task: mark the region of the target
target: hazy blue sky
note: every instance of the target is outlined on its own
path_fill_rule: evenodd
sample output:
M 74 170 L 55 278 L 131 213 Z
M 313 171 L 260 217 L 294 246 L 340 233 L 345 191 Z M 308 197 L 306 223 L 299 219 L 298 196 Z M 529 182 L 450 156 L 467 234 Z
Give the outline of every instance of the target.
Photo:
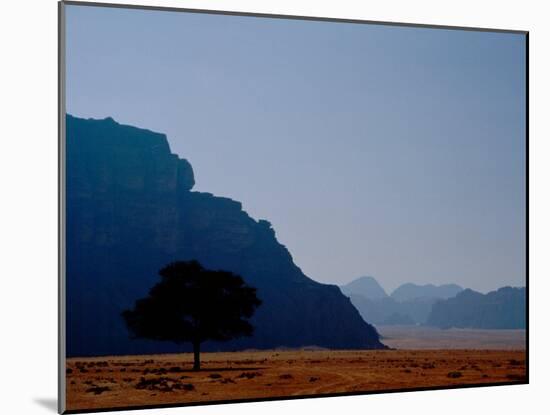
M 505 285 L 525 285 L 525 47 L 523 35 L 195 14 L 74 6 L 67 6 L 67 110 L 76 116 L 99 118 L 112 116 L 116 121 L 167 133 L 173 152 L 191 161 L 196 177 L 196 189 L 239 200 L 251 217 L 271 220 L 280 242 L 287 246 L 298 266 L 314 280 L 341 284 L 362 275 L 373 275 L 388 291 L 405 282 L 455 283 L 483 291 Z

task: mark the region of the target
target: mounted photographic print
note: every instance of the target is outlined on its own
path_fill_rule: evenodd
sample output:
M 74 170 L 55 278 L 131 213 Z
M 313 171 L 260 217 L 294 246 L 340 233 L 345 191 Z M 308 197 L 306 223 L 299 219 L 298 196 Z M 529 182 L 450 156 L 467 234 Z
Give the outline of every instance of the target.
M 60 413 L 317 397 L 527 383 L 527 118 L 528 32 L 88 3 L 60 2 Z

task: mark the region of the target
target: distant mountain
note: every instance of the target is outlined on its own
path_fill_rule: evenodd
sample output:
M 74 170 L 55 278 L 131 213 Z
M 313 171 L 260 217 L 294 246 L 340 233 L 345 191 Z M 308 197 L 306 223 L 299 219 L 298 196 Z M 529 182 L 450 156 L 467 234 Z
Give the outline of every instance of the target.
M 389 297 L 374 277 L 361 277 L 340 288 L 342 292 L 350 297 L 351 301 L 365 320 L 377 325 L 396 324 L 400 320 L 402 325 L 411 324 L 425 324 L 432 309 L 433 304 L 439 300 L 451 297 L 462 291 L 461 287 L 455 284 L 437 286 L 430 284 L 424 286 L 410 283 L 404 284 L 398 288 Z
M 428 325 L 444 328 L 453 328 L 508 329 L 526 328 L 526 292 L 525 288 L 504 287 L 494 291 L 484 294 L 468 289 L 461 292 L 455 297 L 436 302 L 433 306 L 427 322 Z
M 435 303 L 440 299 L 436 298 L 429 298 L 421 297 L 416 299 L 399 302 L 400 306 L 401 312 L 410 316 L 413 321 L 417 324 L 425 324 L 430 313 L 433 305 Z
M 391 293 L 391 297 L 397 301 L 407 301 L 421 298 L 436 299 L 445 299 L 453 297 L 463 290 L 463 288 L 455 284 L 447 284 L 438 286 L 431 284 L 423 285 L 419 285 L 411 283 L 405 283 Z
M 249 216 L 239 201 L 191 190 L 195 182 L 191 163 L 171 152 L 166 135 L 147 130 L 120 124 L 110 118 L 98 120 L 66 116 L 67 145 L 66 180 L 66 256 L 67 356 L 86 356 L 178 352 L 189 350 L 189 346 L 130 338 L 120 313 L 146 294 L 151 286 L 159 280 L 158 270 L 171 261 L 196 259 L 209 269 L 221 269 L 237 273 L 258 290 L 257 295 L 263 302 L 251 320 L 255 328 L 254 336 L 222 343 L 206 342 L 204 350 L 233 350 L 249 348 L 301 347 L 315 345 L 320 347 L 355 349 L 384 348 L 374 327 L 364 321 L 356 309 L 337 286 L 319 283 L 307 277 L 294 262 L 290 253 L 277 239 L 275 231 L 267 220 L 257 220 Z
M 377 299 L 369 299 L 357 294 L 350 294 L 351 303 L 355 306 L 364 320 L 376 325 L 383 324 L 392 314 L 401 312 L 400 305 L 396 301 L 389 297 Z
M 432 305 L 438 299 L 417 299 L 404 302 L 399 302 L 390 297 L 375 299 L 368 299 L 360 295 L 355 294 L 351 294 L 350 299 L 352 303 L 357 309 L 364 319 L 376 325 L 385 325 L 396 319 L 395 315 L 400 316 L 402 321 L 401 325 L 416 324 L 424 324 L 431 310 Z
M 367 299 L 380 299 L 388 297 L 387 293 L 385 291 L 380 285 L 374 277 L 368 276 L 363 276 L 354 280 L 347 284 L 340 287 L 343 293 L 349 295 L 360 295 Z
M 406 314 L 394 313 L 384 320 L 382 324 L 385 325 L 398 325 L 402 326 L 407 325 L 415 325 L 415 321 L 408 315 Z

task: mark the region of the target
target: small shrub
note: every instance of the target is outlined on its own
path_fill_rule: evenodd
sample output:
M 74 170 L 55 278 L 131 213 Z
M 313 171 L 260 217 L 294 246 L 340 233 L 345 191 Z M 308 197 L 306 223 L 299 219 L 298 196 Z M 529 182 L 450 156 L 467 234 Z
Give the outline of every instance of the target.
M 258 376 L 261 376 L 261 373 L 257 372 L 244 372 L 240 374 L 237 378 L 242 378 L 251 379 Z
M 149 373 L 151 373 L 159 375 L 164 375 L 168 373 L 168 370 L 164 368 L 157 368 L 153 369 L 151 369 L 150 368 Z M 147 369 L 143 372 L 145 373 L 145 372 Z
M 231 383 L 235 383 L 235 381 L 229 378 L 224 378 L 219 381 L 224 384 Z
M 174 379 L 162 377 L 158 378 L 148 379 L 142 377 L 138 383 L 135 386 L 136 389 L 143 389 L 155 391 L 167 392 L 172 391 L 173 387 L 180 383 Z M 168 381 L 169 382 L 173 385 L 169 385 Z
M 112 390 L 108 387 L 104 386 L 94 386 L 96 387 L 92 387 L 86 390 L 87 393 L 93 393 L 96 395 L 98 395 L 104 392 Z

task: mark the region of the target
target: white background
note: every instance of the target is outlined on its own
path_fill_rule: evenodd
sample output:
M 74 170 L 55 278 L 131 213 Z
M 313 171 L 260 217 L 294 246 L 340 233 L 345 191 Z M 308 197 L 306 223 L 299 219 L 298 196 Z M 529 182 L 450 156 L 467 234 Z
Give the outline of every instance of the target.
M 57 385 L 57 30 L 57 6 L 55 0 L 12 0 L 2 2 L 0 10 L 0 132 L 0 319 L 1 328 L 0 359 L 0 412 L 5 413 L 54 414 Z M 458 414 L 488 412 L 496 414 L 541 413 L 550 405 L 546 398 L 550 376 L 549 313 L 549 253 L 546 245 L 549 228 L 550 199 L 547 192 L 550 175 L 548 155 L 548 88 L 550 37 L 549 16 L 542 1 L 474 0 L 392 0 L 371 2 L 365 1 L 265 0 L 261 2 L 249 0 L 157 1 L 140 0 L 140 4 L 327 17 L 529 30 L 530 34 L 530 262 L 531 385 L 302 400 L 142 411 L 138 413 L 193 414 L 217 414 L 221 412 L 230 415 L 297 413 L 387 413 Z

